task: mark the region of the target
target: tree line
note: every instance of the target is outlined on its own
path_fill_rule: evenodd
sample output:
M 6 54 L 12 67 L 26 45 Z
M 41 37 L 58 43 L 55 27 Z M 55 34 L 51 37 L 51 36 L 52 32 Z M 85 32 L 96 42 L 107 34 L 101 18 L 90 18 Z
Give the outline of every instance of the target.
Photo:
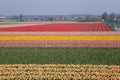
M 106 12 L 105 11 L 102 15 L 102 17 L 103 21 L 108 22 L 116 22 L 119 18 L 119 16 L 118 16 L 114 13 L 109 14 Z

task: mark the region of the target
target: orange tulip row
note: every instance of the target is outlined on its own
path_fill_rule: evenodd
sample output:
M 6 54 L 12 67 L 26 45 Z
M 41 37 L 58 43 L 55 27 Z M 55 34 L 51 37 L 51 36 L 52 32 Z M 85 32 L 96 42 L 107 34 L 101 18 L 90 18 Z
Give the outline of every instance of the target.
M 67 64 L 42 64 L 44 65 L 37 64 L 39 65 L 33 64 L 16 64 L 14 65 L 7 64 L 3 65 L 0 65 L 0 80 L 3 79 L 10 79 L 21 80 L 25 80 L 30 79 L 28 80 L 39 79 L 63 79 L 67 80 L 72 79 L 88 79 L 92 80 L 91 79 L 99 80 L 103 79 L 101 80 L 119 80 L 120 78 L 120 66 L 114 65 L 83 65 Z

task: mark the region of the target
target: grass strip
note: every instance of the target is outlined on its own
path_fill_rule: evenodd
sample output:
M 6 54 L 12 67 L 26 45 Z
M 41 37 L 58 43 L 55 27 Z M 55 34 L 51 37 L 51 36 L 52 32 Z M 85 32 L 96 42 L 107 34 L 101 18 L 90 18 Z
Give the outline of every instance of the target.
M 108 22 L 106 22 L 106 24 L 112 31 L 116 31 L 114 27 Z
M 100 65 L 98 64 L 109 65 L 120 65 L 120 49 L 115 49 L 111 48 L 107 49 L 103 48 L 104 49 L 100 48 L 0 48 L 0 64 L 95 64 L 93 65 L 97 64 Z

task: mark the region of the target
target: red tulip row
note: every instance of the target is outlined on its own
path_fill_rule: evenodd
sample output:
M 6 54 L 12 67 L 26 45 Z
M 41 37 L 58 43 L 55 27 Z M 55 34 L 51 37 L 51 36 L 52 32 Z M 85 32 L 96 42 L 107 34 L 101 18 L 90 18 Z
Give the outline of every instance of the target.
M 98 24 L 93 24 L 93 27 L 89 29 L 91 30 L 89 31 L 111 31 L 111 29 L 104 23 L 100 23 Z
M 0 40 L 0 47 L 77 47 L 82 48 L 86 47 L 84 48 L 90 48 L 88 47 L 93 48 L 120 48 L 120 40 L 72 40 L 74 41 L 70 40 Z
M 0 28 L 0 32 L 7 31 L 13 32 L 17 31 L 24 32 L 33 32 L 31 31 L 37 32 L 41 32 L 50 31 L 48 32 L 54 31 L 55 33 L 55 31 L 59 32 L 64 31 L 62 32 L 68 31 L 66 32 L 71 31 L 111 31 L 111 29 L 104 23 L 90 23 L 92 24 L 88 23 L 83 23 L 75 24 L 71 23 L 73 24 L 48 24 L 40 25 L 42 24 L 34 25 L 30 25 L 20 26 L 16 27 L 18 26 L 14 27 L 4 28 Z

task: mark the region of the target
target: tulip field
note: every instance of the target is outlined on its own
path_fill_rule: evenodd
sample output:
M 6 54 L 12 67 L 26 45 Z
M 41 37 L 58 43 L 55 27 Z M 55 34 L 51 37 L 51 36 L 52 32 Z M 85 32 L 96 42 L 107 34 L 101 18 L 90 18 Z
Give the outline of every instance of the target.
M 101 22 L 97 23 L 65 23 L 59 24 L 61 23 L 55 24 L 42 24 L 22 25 L 10 27 L 0 28 L 0 47 L 46 47 L 44 48 L 51 47 L 76 47 L 80 48 L 84 47 L 101 48 L 120 48 L 120 33 L 118 32 L 113 32 L 109 26 L 104 23 L 100 23 Z
M 2 25 L 0 28 L 0 80 L 50 80 L 48 79 L 57 80 L 89 80 L 120 80 L 120 32 L 114 31 L 105 23 L 103 22 L 99 22 L 93 23 L 55 23 L 39 24 L 7 25 Z
M 0 32 L 3 31 L 1 32 L 6 31 L 14 32 L 12 31 L 16 32 L 16 31 L 20 32 L 18 31 L 23 32 L 34 32 L 32 31 L 39 32 L 45 32 L 43 31 L 52 32 L 50 31 L 54 32 L 58 31 L 56 32 L 64 32 L 68 31 L 66 32 L 71 31 L 111 31 L 111 29 L 104 23 L 93 23 L 89 24 L 91 23 L 87 24 L 89 23 L 85 24 L 87 23 L 75 24 L 69 24 L 65 23 L 67 24 L 46 24 L 38 25 L 40 24 L 36 25 L 30 25 L 15 27 L 6 28 L 2 28 L 1 27 Z

